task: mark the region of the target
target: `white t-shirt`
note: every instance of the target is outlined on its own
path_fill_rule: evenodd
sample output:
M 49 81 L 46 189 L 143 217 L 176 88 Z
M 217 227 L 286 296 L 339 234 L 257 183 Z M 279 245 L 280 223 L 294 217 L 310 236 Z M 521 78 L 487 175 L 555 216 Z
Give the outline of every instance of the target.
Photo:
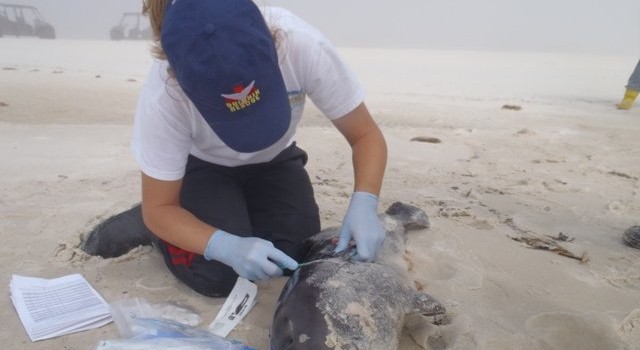
M 208 162 L 225 166 L 235 166 L 267 162 L 271 160 L 294 141 L 295 131 L 303 113 L 306 96 L 331 120 L 345 115 L 359 105 L 364 99 L 364 91 L 353 73 L 340 58 L 329 40 L 313 27 L 287 10 L 274 7 L 266 7 L 261 10 L 269 26 L 279 30 L 278 52 L 280 67 L 288 93 L 292 115 L 289 129 L 276 143 L 263 150 L 250 153 L 243 153 L 232 150 L 221 141 L 182 90 L 175 79 L 170 78 L 167 72 L 168 61 L 157 60 L 153 63 L 140 93 L 134 124 L 132 140 L 132 151 L 141 171 L 153 178 L 169 181 L 182 179 L 189 154 Z

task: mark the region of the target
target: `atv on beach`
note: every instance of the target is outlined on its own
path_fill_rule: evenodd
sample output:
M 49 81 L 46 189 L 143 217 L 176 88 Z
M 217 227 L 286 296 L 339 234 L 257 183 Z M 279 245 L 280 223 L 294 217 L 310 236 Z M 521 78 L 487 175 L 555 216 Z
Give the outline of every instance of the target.
M 55 29 L 50 23 L 46 22 L 39 12 L 38 9 L 32 6 L 0 3 L 0 37 L 6 35 L 10 35 L 18 37 L 23 36 L 33 36 L 45 39 L 55 39 Z
M 110 36 L 111 40 L 147 40 L 151 38 L 151 29 L 149 25 L 149 21 L 147 19 L 142 13 L 132 12 L 125 12 L 122 17 L 119 23 L 110 30 Z

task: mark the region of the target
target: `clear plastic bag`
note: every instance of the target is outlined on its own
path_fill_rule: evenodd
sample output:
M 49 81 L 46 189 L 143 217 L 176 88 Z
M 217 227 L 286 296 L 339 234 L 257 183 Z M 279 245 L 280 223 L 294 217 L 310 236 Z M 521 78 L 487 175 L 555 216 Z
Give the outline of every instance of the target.
M 123 339 L 102 341 L 97 345 L 97 350 L 146 350 L 155 349 L 198 350 L 258 350 L 237 342 L 220 337 L 204 329 L 195 328 L 200 322 L 200 317 L 193 311 L 171 304 L 158 304 L 150 305 L 142 298 L 135 298 L 116 302 L 111 304 L 113 318 Z

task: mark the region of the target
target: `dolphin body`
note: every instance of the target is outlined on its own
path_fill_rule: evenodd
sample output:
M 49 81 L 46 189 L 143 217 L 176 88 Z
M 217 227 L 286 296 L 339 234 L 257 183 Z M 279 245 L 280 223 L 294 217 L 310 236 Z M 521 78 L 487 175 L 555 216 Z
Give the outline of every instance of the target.
M 412 314 L 433 316 L 446 313 L 444 306 L 430 296 L 416 290 L 407 273 L 407 264 L 403 257 L 407 230 L 429 228 L 428 218 L 422 209 L 396 201 L 379 217 L 388 233 L 374 263 L 359 262 L 351 258 L 355 253 L 355 247 L 350 247 L 346 253 L 334 254 L 339 228 L 326 229 L 304 241 L 310 250 L 301 267 L 294 272 L 283 289 L 277 302 L 270 333 L 270 350 L 392 350 L 397 348 L 406 316 Z

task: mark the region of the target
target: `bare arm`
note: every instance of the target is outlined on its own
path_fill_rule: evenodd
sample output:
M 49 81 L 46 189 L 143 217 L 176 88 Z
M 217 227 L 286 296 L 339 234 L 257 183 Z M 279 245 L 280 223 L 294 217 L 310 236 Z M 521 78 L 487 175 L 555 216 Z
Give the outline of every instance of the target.
M 172 181 L 161 181 L 148 176 L 142 173 L 142 212 L 145 225 L 160 238 L 180 248 L 203 255 L 209 239 L 216 228 L 201 221 L 188 211 L 179 205 L 179 195 L 182 184 L 182 180 Z
M 369 112 L 364 103 L 362 103 L 352 111 L 344 116 L 332 122 L 343 135 L 349 143 L 352 149 L 352 158 L 354 170 L 354 191 L 362 191 L 372 193 L 379 197 L 387 159 L 387 150 L 386 143 L 382 134 Z

